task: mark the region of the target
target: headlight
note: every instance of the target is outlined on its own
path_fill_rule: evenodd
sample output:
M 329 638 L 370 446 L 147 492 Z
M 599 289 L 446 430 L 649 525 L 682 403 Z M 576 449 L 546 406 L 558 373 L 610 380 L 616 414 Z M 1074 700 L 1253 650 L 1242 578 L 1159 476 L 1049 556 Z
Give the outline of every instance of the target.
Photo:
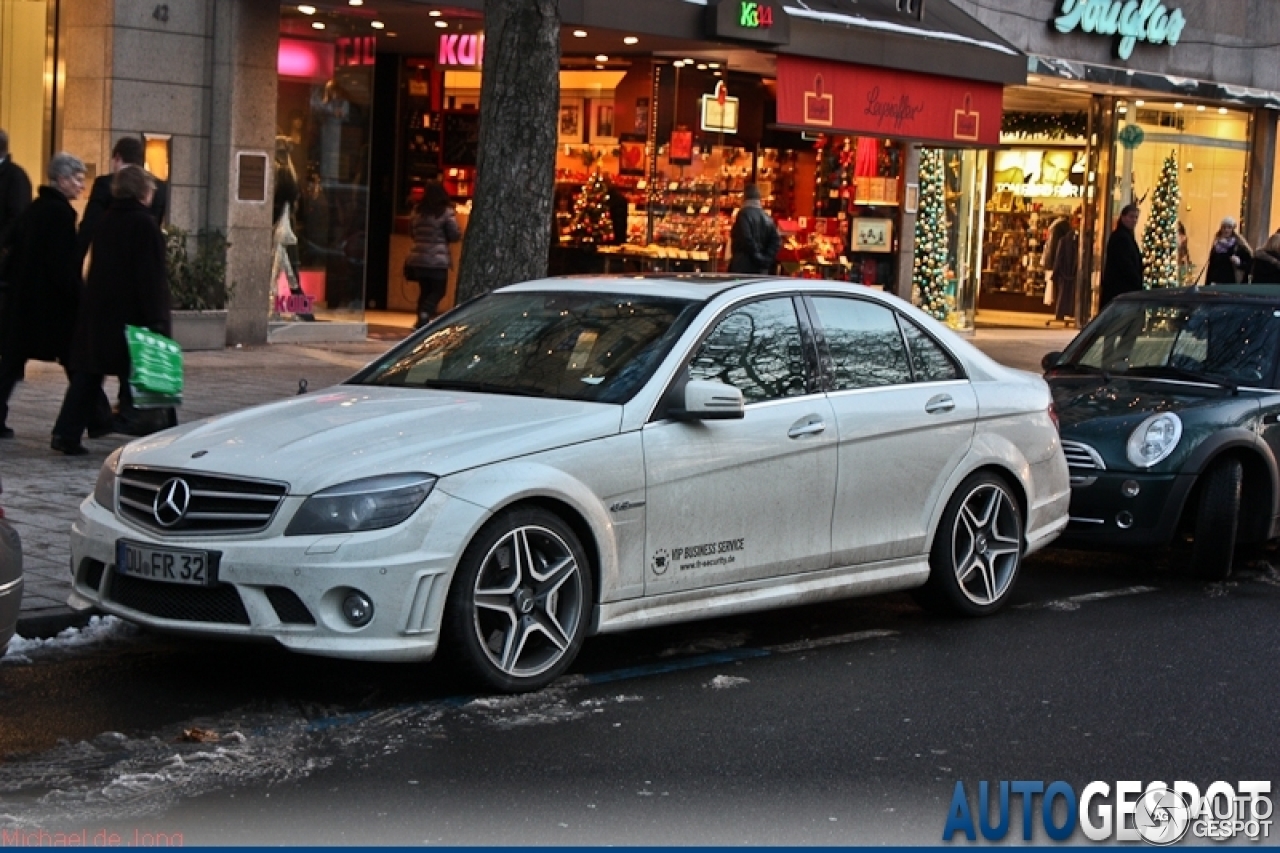
M 1147 418 L 1133 431 L 1127 443 L 1127 456 L 1129 461 L 1137 467 L 1148 468 L 1158 463 L 1170 455 L 1179 442 L 1182 432 L 1181 420 L 1176 414 L 1162 413 Z
M 291 521 L 284 535 L 326 534 L 373 530 L 394 526 L 408 518 L 430 494 L 437 478 L 428 474 L 408 473 L 361 479 L 324 489 L 308 498 Z
M 122 454 L 123 446 L 113 451 L 105 460 L 98 475 L 93 494 L 95 501 L 108 510 L 114 512 L 115 508 L 115 490 L 119 461 Z

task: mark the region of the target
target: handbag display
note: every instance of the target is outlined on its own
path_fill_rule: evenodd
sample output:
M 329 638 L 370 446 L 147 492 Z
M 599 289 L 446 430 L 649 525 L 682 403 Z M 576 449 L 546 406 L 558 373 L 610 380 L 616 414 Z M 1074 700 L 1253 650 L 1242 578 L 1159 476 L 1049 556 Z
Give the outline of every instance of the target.
M 132 366 L 129 381 L 133 396 L 133 405 L 138 409 L 174 407 L 181 404 L 183 387 L 183 361 L 181 347 L 171 339 L 145 328 L 127 325 L 125 331 Z

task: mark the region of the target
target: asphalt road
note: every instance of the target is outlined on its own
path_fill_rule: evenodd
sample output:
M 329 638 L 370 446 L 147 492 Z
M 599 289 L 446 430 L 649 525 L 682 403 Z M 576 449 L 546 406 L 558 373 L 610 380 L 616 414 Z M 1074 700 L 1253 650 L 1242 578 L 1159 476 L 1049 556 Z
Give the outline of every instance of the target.
M 0 830 L 31 832 L 117 833 L 123 843 L 242 844 L 938 844 L 957 780 L 974 792 L 980 780 L 1067 780 L 1078 791 L 1091 780 L 1270 781 L 1279 788 L 1280 744 L 1273 722 L 1280 681 L 1280 572 L 1262 559 L 1219 585 L 1184 580 L 1159 561 L 1054 551 L 1028 560 L 1011 608 L 987 621 L 951 620 L 926 615 L 902 594 L 593 638 L 568 677 L 527 698 L 476 696 L 440 665 L 369 665 L 297 657 L 267 646 L 196 643 L 119 630 L 89 647 L 31 651 L 32 665 L 0 665 L 0 812 Z M 1011 837 L 1021 837 L 1021 813 L 1015 801 Z

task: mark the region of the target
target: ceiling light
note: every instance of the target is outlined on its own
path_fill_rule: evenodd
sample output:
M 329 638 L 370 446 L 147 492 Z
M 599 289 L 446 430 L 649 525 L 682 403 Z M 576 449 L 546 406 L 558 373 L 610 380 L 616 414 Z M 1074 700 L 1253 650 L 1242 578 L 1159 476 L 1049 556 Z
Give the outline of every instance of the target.
M 398 33 L 393 31 L 389 31 L 384 34 L 389 38 L 394 38 L 398 36 Z
M 712 69 L 719 69 L 720 67 L 720 63 L 714 62 L 710 63 L 708 63 L 708 67 Z
M 685 63 L 683 60 L 677 60 L 673 62 L 673 67 L 680 68 L 684 67 Z
M 638 37 L 632 36 L 628 36 L 623 39 L 625 45 L 633 45 L 637 44 L 639 40 Z
M 705 71 L 709 67 L 704 63 L 699 63 L 696 67 L 698 71 L 699 70 Z
M 1129 108 L 1125 107 L 1122 106 L 1118 108 L 1117 112 L 1122 115 L 1127 114 Z
M 348 0 L 348 5 L 357 7 L 363 5 L 364 0 Z
M 599 63 L 604 63 L 609 61 L 609 56 L 602 54 L 600 54 L 595 57 L 595 61 Z
M 299 12 L 305 15 L 311 15 L 315 14 L 316 10 L 315 6 L 305 5 L 299 5 L 297 8 Z
M 321 30 L 325 29 L 325 23 L 318 21 L 316 21 L 311 24 L 312 28 L 317 30 Z
M 1143 100 L 1136 100 L 1135 103 L 1136 106 L 1141 107 L 1145 106 L 1145 101 Z
M 439 10 L 432 10 L 428 12 L 429 17 L 440 17 L 443 13 Z
M 1175 102 L 1174 106 L 1176 110 L 1177 109 L 1182 109 L 1185 105 L 1181 102 Z
M 1218 110 L 1219 114 L 1223 115 L 1227 114 L 1228 110 L 1224 107 L 1220 107 Z
M 443 20 L 437 20 L 434 25 L 438 28 L 446 28 L 449 26 L 447 22 Z
M 683 60 L 686 65 L 693 65 L 695 64 L 694 60 L 689 58 L 686 58 Z
M 577 38 L 583 38 L 587 37 L 588 33 L 583 30 L 573 30 L 573 36 Z
M 1203 105 L 1198 105 L 1196 108 L 1198 112 L 1202 112 L 1206 110 L 1206 107 Z
M 722 77 L 722 72 L 717 70 L 713 72 L 714 76 L 718 77 Z
M 371 22 L 371 27 L 375 29 L 382 30 L 385 26 L 384 22 L 375 20 Z
M 594 67 L 598 70 L 604 70 L 605 66 L 601 64 L 598 64 Z

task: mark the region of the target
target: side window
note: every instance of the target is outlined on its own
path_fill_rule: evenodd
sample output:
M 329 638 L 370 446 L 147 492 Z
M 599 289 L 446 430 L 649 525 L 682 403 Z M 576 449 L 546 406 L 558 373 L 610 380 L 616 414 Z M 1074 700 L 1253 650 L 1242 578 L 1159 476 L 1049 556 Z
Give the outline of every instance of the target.
M 803 395 L 806 391 L 803 345 L 798 321 L 791 298 L 777 298 L 750 303 L 735 310 L 722 318 L 691 359 L 689 372 L 692 379 L 712 379 L 734 386 L 742 392 L 746 403 Z
M 908 345 L 917 382 L 927 382 L 953 380 L 961 378 L 962 374 L 956 362 L 941 346 L 907 318 L 899 316 L 899 320 Z
M 865 300 L 839 297 L 814 296 L 812 301 L 824 333 L 833 364 L 833 391 L 911 383 L 912 379 L 907 352 L 892 309 Z

